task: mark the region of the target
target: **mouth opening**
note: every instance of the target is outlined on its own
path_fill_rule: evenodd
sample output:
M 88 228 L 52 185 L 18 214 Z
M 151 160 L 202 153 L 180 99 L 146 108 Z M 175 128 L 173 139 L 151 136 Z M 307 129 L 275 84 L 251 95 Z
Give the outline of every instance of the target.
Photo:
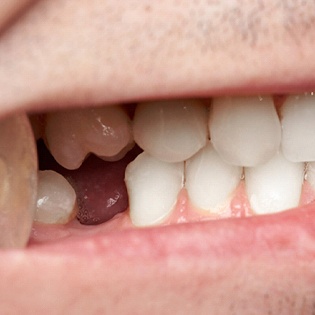
M 163 149 L 158 148 L 157 153 L 141 139 L 135 139 L 143 148 L 128 146 L 127 152 L 123 152 L 122 156 L 116 156 L 117 162 L 104 161 L 93 154 L 87 158 L 77 170 L 70 170 L 60 165 L 51 154 L 47 148 L 54 140 L 49 140 L 45 132 L 45 127 L 55 112 L 32 116 L 33 128 L 37 134 L 36 138 L 45 138 L 37 140 L 37 145 L 40 170 L 54 170 L 61 174 L 70 182 L 76 193 L 77 200 L 75 209 L 64 224 L 44 224 L 40 222 L 34 222 L 28 247 L 59 244 L 66 241 L 79 240 L 98 235 L 102 236 L 125 231 L 141 230 L 145 231 L 171 229 L 180 222 L 193 226 L 207 224 L 218 227 L 226 225 L 222 221 L 229 221 L 232 226 L 251 223 L 253 227 L 257 224 L 267 224 L 268 220 L 276 220 L 291 222 L 291 219 L 303 211 L 308 214 L 314 200 L 314 196 L 311 179 L 311 166 L 310 160 L 289 161 L 281 155 L 281 159 L 275 157 L 282 149 L 280 141 L 276 134 L 279 130 L 281 124 L 288 115 L 285 111 L 293 101 L 293 107 L 300 101 L 306 99 L 312 101 L 312 93 L 297 96 L 251 97 L 218 97 L 211 99 L 197 99 L 191 100 L 151 102 L 143 105 L 152 112 L 144 114 L 146 119 L 140 118 L 143 108 L 139 110 L 140 105 L 121 106 L 130 119 L 133 131 L 137 128 L 142 128 L 140 134 L 149 134 L 153 131 L 147 126 L 151 126 L 157 118 L 156 108 L 161 112 L 164 108 L 165 102 L 168 107 L 177 102 L 176 106 L 180 108 L 180 102 L 184 102 L 185 111 L 190 106 L 190 102 L 200 102 L 195 107 L 202 106 L 205 111 L 206 119 L 201 115 L 194 117 L 192 112 L 188 112 L 190 120 L 196 119 L 198 128 L 206 122 L 207 128 L 205 135 L 206 139 L 203 144 L 187 157 L 178 157 L 169 162 L 164 160 L 173 159 L 174 152 L 169 153 L 166 144 L 160 144 L 161 140 L 158 135 L 153 136 L 159 139 L 154 146 L 162 145 Z M 263 160 L 255 161 L 255 156 L 251 157 L 253 161 L 248 162 L 248 153 L 240 157 L 243 162 L 233 159 L 238 155 L 242 155 L 242 151 L 226 153 L 220 146 L 222 141 L 213 148 L 215 129 L 208 129 L 219 120 L 218 115 L 214 118 L 215 112 L 214 108 L 227 108 L 230 113 L 232 107 L 226 102 L 231 102 L 235 112 L 242 107 L 238 102 L 245 103 L 247 108 L 254 107 L 257 99 L 261 102 L 266 98 L 270 102 L 278 124 L 275 130 L 271 124 L 267 125 L 265 140 L 260 141 L 272 142 L 276 138 L 275 145 Z M 132 209 L 136 214 L 132 214 L 129 207 L 128 194 L 132 192 L 134 200 L 139 195 L 150 200 L 156 200 L 154 196 L 149 196 L 145 188 L 140 188 L 140 192 L 131 191 L 137 183 L 130 183 L 128 192 L 125 185 L 125 169 L 129 163 L 134 164 L 143 154 L 144 147 L 157 161 L 172 165 L 182 163 L 179 188 L 173 194 L 173 200 L 166 210 L 155 218 L 143 219 L 137 219 L 139 202 Z M 65 112 L 56 112 L 66 118 L 66 126 L 70 125 L 71 113 L 75 113 L 83 109 L 73 109 Z M 142 160 L 136 168 L 140 167 L 140 171 L 130 171 L 131 167 L 127 168 L 134 178 L 147 170 L 141 167 L 148 161 Z M 216 170 L 209 169 L 200 162 L 206 158 L 212 159 L 211 163 L 216 165 Z M 201 195 L 194 191 L 194 184 L 202 191 L 202 186 L 211 186 Z M 248 118 L 249 125 L 258 124 L 255 115 Z M 221 194 L 225 195 L 219 200 L 217 205 L 211 205 L 216 196 Z M 223 176 L 227 176 L 222 187 L 217 188 L 219 182 Z M 190 201 L 194 198 L 207 200 L 198 204 Z M 254 178 L 250 187 L 245 182 L 250 176 Z M 150 186 L 150 179 L 139 179 L 145 182 L 144 186 Z M 167 125 L 167 115 L 158 123 Z M 293 201 L 286 204 L 287 195 L 293 196 Z M 277 175 L 277 169 L 282 168 L 284 163 L 289 164 Z M 257 206 L 257 198 L 261 197 L 263 206 Z M 234 116 L 227 125 L 235 123 L 238 118 Z M 234 133 L 246 119 L 238 125 L 232 126 Z M 208 201 L 211 190 L 215 190 L 215 195 Z M 160 168 L 160 163 L 157 171 L 163 174 L 164 166 Z M 207 173 L 208 181 L 199 174 Z M 279 186 L 288 186 L 283 190 L 279 190 Z M 59 126 L 62 135 L 66 130 Z M 88 115 L 88 110 L 84 108 L 84 115 Z M 169 183 L 175 179 L 166 177 Z M 261 107 L 270 108 L 269 103 Z M 82 154 L 81 162 L 87 157 Z M 71 155 L 76 156 L 77 152 L 72 151 Z M 80 129 L 87 130 L 79 123 Z M 197 167 L 192 168 L 193 163 L 197 163 Z M 197 186 L 199 181 L 203 181 L 201 186 Z M 176 128 L 170 131 L 176 134 Z M 175 139 L 171 146 L 179 141 Z M 157 176 L 157 172 L 148 176 Z M 162 181 L 162 185 L 167 185 L 166 181 Z M 68 162 L 61 159 L 61 164 Z M 192 179 L 187 179 L 189 172 Z M 270 115 L 267 113 L 268 119 L 270 123 Z M 176 185 L 176 181 L 168 189 Z M 54 123 L 54 129 L 59 125 Z M 186 124 L 182 131 L 188 128 Z M 189 141 L 195 143 L 195 138 Z M 143 207 L 148 207 L 149 201 Z M 212 154 L 216 150 L 215 158 Z M 162 156 L 155 157 L 162 152 Z M 42 200 L 48 196 L 41 196 Z M 264 216 L 255 216 L 262 213 Z M 209 205 L 203 206 L 207 201 Z M 177 112 L 176 119 L 180 116 Z M 206 151 L 202 156 L 201 151 Z M 270 163 L 274 158 L 275 162 Z M 287 185 L 291 180 L 292 184 Z M 267 187 L 271 187 L 268 192 Z M 151 141 L 149 136 L 149 145 Z

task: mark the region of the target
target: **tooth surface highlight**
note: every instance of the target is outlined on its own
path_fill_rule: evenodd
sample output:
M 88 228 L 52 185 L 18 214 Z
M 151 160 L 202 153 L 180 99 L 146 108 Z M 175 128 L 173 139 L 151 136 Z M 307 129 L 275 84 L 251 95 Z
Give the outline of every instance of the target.
M 176 203 L 178 194 L 182 188 L 183 182 L 184 162 L 174 163 L 169 163 L 158 160 L 143 151 L 133 162 L 128 165 L 125 174 L 125 180 L 129 196 L 130 218 L 134 225 L 139 226 L 144 226 L 158 224 L 169 215 Z
M 136 143 L 146 152 L 162 161 L 169 162 L 180 162 L 189 158 L 205 146 L 208 137 L 207 124 L 207 117 L 208 115 L 206 106 L 202 102 L 195 100 L 183 100 L 179 101 L 162 101 L 138 104 L 134 117 L 133 132 Z
M 77 208 L 76 207 L 76 195 L 74 190 L 67 180 L 61 175 L 53 171 L 39 171 L 38 176 L 38 184 L 37 207 L 34 220 L 42 223 L 53 224 L 64 224 L 69 222 L 75 217 Z
M 281 126 L 271 97 L 260 97 L 222 97 L 213 99 L 212 107 L 209 121 L 210 137 L 213 144 L 218 153 L 227 163 L 242 166 L 256 166 L 268 161 L 277 151 L 279 147 L 281 139 Z
M 106 106 L 101 108 L 91 108 L 70 110 L 65 112 L 56 112 L 47 115 L 46 122 L 46 138 L 50 151 L 59 164 L 69 169 L 77 169 L 82 163 L 88 153 L 92 152 L 106 160 L 119 160 L 126 147 L 130 147 L 133 142 L 131 127 L 129 118 L 126 112 L 120 106 Z
M 0 121 L 0 179 L 1 177 L 0 186 L 0 248 L 18 248 L 23 247 L 27 244 L 31 231 L 36 206 L 37 184 L 37 160 L 36 147 L 32 130 L 28 119 L 25 114 L 10 117 Z
M 304 176 L 304 163 L 294 163 L 286 160 L 282 153 L 278 152 L 274 157 L 265 164 L 251 168 L 245 168 L 245 183 L 249 201 L 252 209 L 258 214 L 266 214 L 278 212 L 298 206 L 299 204 L 301 193 Z
M 315 161 L 315 96 L 311 94 L 288 96 L 281 109 L 282 119 L 282 141 L 281 145 L 284 156 L 289 160 L 293 162 L 298 162 Z
M 240 181 L 242 173 L 242 167 L 235 166 L 228 164 L 222 160 L 211 144 L 209 144 L 186 162 L 185 185 L 191 202 L 199 208 L 206 210 L 210 210 L 214 212 L 221 210 L 226 204 L 229 198 L 238 185 Z

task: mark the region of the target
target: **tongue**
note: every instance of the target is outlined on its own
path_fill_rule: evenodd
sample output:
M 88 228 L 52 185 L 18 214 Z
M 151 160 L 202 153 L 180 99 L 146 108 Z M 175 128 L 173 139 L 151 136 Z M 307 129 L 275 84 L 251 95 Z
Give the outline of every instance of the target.
M 124 180 L 126 166 L 142 151 L 137 146 L 132 150 L 121 160 L 114 162 L 106 162 L 93 155 L 89 156 L 79 169 L 75 170 L 68 170 L 59 165 L 54 159 L 49 152 L 42 141 L 38 141 L 39 167 L 42 171 L 49 169 L 54 170 L 66 177 L 75 190 L 77 195 L 79 210 L 77 217 L 80 222 L 85 225 L 92 225 L 104 223 L 111 219 L 117 214 L 126 210 L 128 206 L 128 196 Z

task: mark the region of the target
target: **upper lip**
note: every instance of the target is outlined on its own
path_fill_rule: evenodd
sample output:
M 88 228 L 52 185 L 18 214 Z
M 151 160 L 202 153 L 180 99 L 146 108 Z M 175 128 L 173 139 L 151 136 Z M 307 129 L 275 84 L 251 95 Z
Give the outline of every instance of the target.
M 297 3 L 292 9 L 283 8 L 283 14 L 288 13 L 286 22 L 278 15 L 273 13 L 272 1 L 267 2 L 262 9 L 254 3 L 247 4 L 249 11 L 257 15 L 247 15 L 245 11 L 237 16 L 239 23 L 233 24 L 235 10 L 233 2 L 218 7 L 214 10 L 213 6 L 204 4 L 205 9 L 202 15 L 191 15 L 196 5 L 187 0 L 183 5 L 184 10 L 174 2 L 146 5 L 140 1 L 136 7 L 127 2 L 118 5 L 114 0 L 103 3 L 95 0 L 84 5 L 84 20 L 82 20 L 81 5 L 55 5 L 53 1 L 39 2 L 28 12 L 2 34 L 0 44 L 0 78 L 1 92 L 0 97 L 2 114 L 17 111 L 40 111 L 51 108 L 71 106 L 84 106 L 132 101 L 146 99 L 168 98 L 182 96 L 212 96 L 220 94 L 245 94 L 288 93 L 309 91 L 313 89 L 315 77 L 314 40 L 315 30 L 306 24 L 313 17 L 308 3 L 302 6 Z M 248 28 L 248 37 L 244 36 L 247 23 L 250 18 L 261 21 L 252 29 Z M 223 26 L 230 27 L 230 32 L 220 31 Z M 295 11 L 295 19 L 291 19 L 291 9 Z M 163 11 L 168 12 L 168 19 L 164 18 Z M 178 20 L 183 21 L 183 26 L 178 24 Z M 79 27 L 86 24 L 90 27 Z

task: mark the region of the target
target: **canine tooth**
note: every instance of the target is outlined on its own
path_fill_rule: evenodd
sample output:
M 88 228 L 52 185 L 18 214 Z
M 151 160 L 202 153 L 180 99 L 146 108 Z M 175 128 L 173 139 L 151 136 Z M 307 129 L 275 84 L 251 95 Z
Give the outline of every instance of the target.
M 69 169 L 76 169 L 81 165 L 87 154 L 91 152 L 105 159 L 113 160 L 115 156 L 120 157 L 123 150 L 133 142 L 130 121 L 126 112 L 120 106 L 108 106 L 100 108 L 96 108 L 78 109 L 65 112 L 56 112 L 47 115 L 46 124 L 46 138 L 50 151 L 59 164 Z
M 227 163 L 235 165 L 252 167 L 267 162 L 277 151 L 279 147 L 281 139 L 281 126 L 271 97 L 221 97 L 213 99 L 212 110 L 209 122 L 210 135 L 212 143 L 219 154 Z
M 218 211 L 224 206 L 232 192 L 235 190 L 240 181 L 242 173 L 242 167 L 235 166 L 228 164 L 223 161 L 210 143 L 208 145 L 186 162 L 185 185 L 191 202 L 197 207 L 205 210 Z
M 249 201 L 253 210 L 258 214 L 265 214 L 278 212 L 298 206 L 300 198 L 304 176 L 304 163 L 294 163 L 287 160 L 280 151 L 273 158 L 263 165 L 251 168 L 245 168 L 245 183 Z
M 180 162 L 189 158 L 205 146 L 208 137 L 207 126 L 207 108 L 202 102 L 195 100 L 181 100 L 179 101 L 164 101 L 145 103 L 139 104 L 136 109 L 133 127 L 134 137 L 137 144 L 148 153 L 162 161 L 169 162 Z
M 130 216 L 134 225 L 141 226 L 153 225 L 159 223 L 168 216 L 176 203 L 178 194 L 182 187 L 184 166 L 184 162 L 174 163 L 169 163 L 158 160 L 143 151 L 133 162 L 128 165 L 125 174 L 125 180 L 129 196 Z
M 0 150 L 1 154 L 0 163 L 0 172 L 1 176 L 0 189 L 1 193 L 0 200 L 0 212 L 1 216 L 0 225 L 0 248 L 17 248 L 24 247 L 27 243 L 31 232 L 36 204 L 37 186 L 37 159 L 36 148 L 33 133 L 28 118 L 23 114 L 5 119 L 0 122 Z
M 77 208 L 76 207 L 76 195 L 74 190 L 67 180 L 61 175 L 53 171 L 39 171 L 38 176 L 38 184 L 37 207 L 34 220 L 42 223 L 53 224 L 65 224 L 75 217 Z
M 298 162 L 315 161 L 315 96 L 312 94 L 307 94 L 303 95 L 289 96 L 284 103 L 281 109 L 282 119 L 282 141 L 281 145 L 284 156 L 289 160 L 293 162 Z

